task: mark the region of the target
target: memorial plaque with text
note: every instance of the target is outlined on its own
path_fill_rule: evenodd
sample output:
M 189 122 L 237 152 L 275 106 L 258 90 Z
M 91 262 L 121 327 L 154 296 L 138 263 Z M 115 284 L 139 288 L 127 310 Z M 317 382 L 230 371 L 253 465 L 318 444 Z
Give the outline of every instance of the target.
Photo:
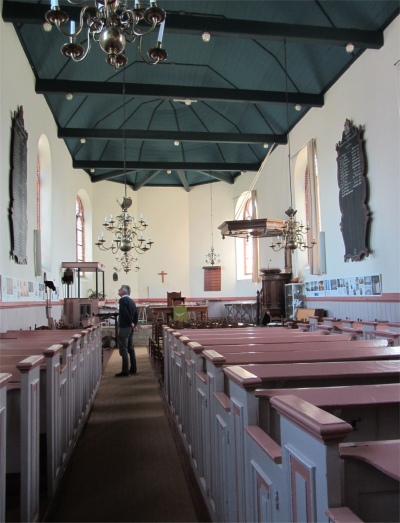
M 341 141 L 336 145 L 337 157 L 337 170 L 339 190 L 339 202 L 341 213 L 341 219 L 340 226 L 345 247 L 344 260 L 359 261 L 365 256 L 369 256 L 368 240 L 367 235 L 370 216 L 366 201 L 368 192 L 365 171 L 365 159 L 363 149 L 362 129 L 353 126 L 350 121 L 346 120 Z
M 27 146 L 28 134 L 24 127 L 23 108 L 21 106 L 14 114 L 12 130 L 11 153 L 10 195 L 10 203 L 9 212 L 11 239 L 11 248 L 10 255 L 18 264 L 27 264 L 27 253 L 26 255 L 28 225 L 27 216 Z

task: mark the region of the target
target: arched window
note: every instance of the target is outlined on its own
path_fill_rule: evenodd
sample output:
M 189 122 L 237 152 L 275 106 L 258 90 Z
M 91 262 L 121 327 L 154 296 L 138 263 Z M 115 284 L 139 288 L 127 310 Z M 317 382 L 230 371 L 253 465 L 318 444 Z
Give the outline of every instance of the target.
M 245 276 L 252 275 L 253 269 L 253 236 L 243 240 L 243 251 L 244 271 Z M 243 216 L 243 220 L 249 220 L 253 218 L 253 202 L 251 196 L 247 200 L 244 207 Z
M 76 198 L 76 262 L 85 262 L 85 235 L 84 231 L 85 229 L 84 224 L 85 226 L 84 219 L 84 211 L 82 201 L 78 195 Z
M 296 162 L 295 181 L 296 179 L 296 204 L 298 220 L 301 220 L 310 227 L 306 239 L 307 245 L 311 245 L 313 238 L 318 242 L 321 229 L 319 191 L 319 182 L 317 158 L 316 143 L 314 138 L 308 142 L 307 146 L 298 155 Z M 319 253 L 320 249 L 318 245 L 312 249 L 307 249 L 303 252 L 297 251 L 293 261 L 297 268 L 296 272 L 305 270 L 309 270 L 311 274 L 321 274 L 320 257 Z
M 258 281 L 259 273 L 259 260 L 258 239 L 251 236 L 247 238 L 236 238 L 237 280 L 249 279 L 255 282 Z M 239 196 L 235 211 L 235 219 L 240 220 L 249 220 L 257 218 L 256 191 L 246 191 Z
M 40 205 L 41 201 L 40 194 L 40 159 L 38 154 L 37 158 L 36 173 L 36 210 L 37 214 L 36 221 L 36 229 L 40 231 Z

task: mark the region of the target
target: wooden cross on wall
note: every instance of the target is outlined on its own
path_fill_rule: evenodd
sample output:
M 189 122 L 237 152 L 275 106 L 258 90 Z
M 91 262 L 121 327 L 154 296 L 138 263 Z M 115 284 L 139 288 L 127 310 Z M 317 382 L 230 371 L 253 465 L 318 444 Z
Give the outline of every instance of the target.
M 160 275 L 162 280 L 162 283 L 164 283 L 164 278 L 167 274 L 166 272 L 162 271 L 159 273 L 157 274 Z

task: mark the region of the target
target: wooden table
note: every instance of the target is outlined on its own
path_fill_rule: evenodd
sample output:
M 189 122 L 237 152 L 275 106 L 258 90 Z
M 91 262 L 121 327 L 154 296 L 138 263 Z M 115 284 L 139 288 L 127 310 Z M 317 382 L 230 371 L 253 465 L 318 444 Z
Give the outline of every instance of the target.
M 256 322 L 256 311 L 257 301 L 234 301 L 225 303 L 226 314 L 226 318 L 231 321 L 246 322 Z
M 167 322 L 172 319 L 173 313 L 173 306 L 149 306 L 152 312 L 153 318 L 158 318 L 161 313 L 164 316 L 165 313 Z M 201 321 L 207 321 L 208 305 L 184 305 L 187 309 L 188 313 L 193 312 L 201 314 Z

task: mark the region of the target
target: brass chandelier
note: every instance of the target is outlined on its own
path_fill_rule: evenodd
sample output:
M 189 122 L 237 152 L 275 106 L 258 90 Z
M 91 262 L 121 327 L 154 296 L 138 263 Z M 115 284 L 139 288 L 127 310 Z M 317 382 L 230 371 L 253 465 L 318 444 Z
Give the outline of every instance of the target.
M 295 218 L 297 211 L 292 208 L 292 187 L 290 143 L 289 130 L 289 120 L 288 109 L 289 105 L 288 100 L 288 79 L 287 66 L 286 43 L 285 39 L 284 44 L 285 77 L 286 79 L 286 111 L 288 134 L 288 157 L 290 196 L 290 206 L 284 213 L 289 217 L 288 221 L 284 221 L 283 224 L 279 229 L 275 226 L 275 230 L 277 238 L 275 242 L 272 238 L 270 246 L 274 251 L 278 251 L 282 249 L 293 251 L 297 249 L 304 251 L 307 249 L 312 249 L 316 243 L 315 238 L 314 238 L 309 246 L 307 243 L 307 234 L 310 229 L 309 225 L 305 226 Z
M 121 214 L 117 215 L 114 220 L 111 214 L 108 220 L 106 216 L 102 225 L 105 229 L 113 234 L 110 246 L 106 246 L 103 232 L 98 236 L 98 240 L 95 244 L 100 250 L 105 251 L 111 250 L 112 254 L 118 254 L 116 261 L 120 264 L 122 269 L 127 273 L 132 269 L 138 272 L 139 266 L 134 264 L 138 262 L 138 258 L 131 252 L 135 252 L 138 254 L 142 254 L 148 251 L 151 247 L 153 243 L 150 238 L 146 241 L 143 237 L 143 233 L 148 225 L 142 215 L 138 222 L 129 214 L 128 210 L 132 203 L 132 199 L 125 194 L 122 203 L 119 204 L 122 210 Z M 118 268 L 114 267 L 115 271 Z
M 300 222 L 298 222 L 295 218 L 297 211 L 290 207 L 284 212 L 289 218 L 289 220 L 285 222 L 280 230 L 276 228 L 275 231 L 282 233 L 277 238 L 275 242 L 271 239 L 271 243 L 270 247 L 275 251 L 286 249 L 292 250 L 298 249 L 302 251 L 313 248 L 316 243 L 315 239 L 312 240 L 311 245 L 307 245 L 307 234 L 310 229 L 309 225 L 305 226 Z
M 116 69 L 125 65 L 128 61 L 124 53 L 126 44 L 138 41 L 138 51 L 144 62 L 154 65 L 167 59 L 167 53 L 162 47 L 162 41 L 166 16 L 165 11 L 156 5 L 156 2 L 142 2 L 130 0 L 88 0 L 87 4 L 80 10 L 79 21 L 70 20 L 69 14 L 61 9 L 58 4 L 58 0 L 51 0 L 51 9 L 45 13 L 46 22 L 43 28 L 49 32 L 54 24 L 62 35 L 70 40 L 61 47 L 61 53 L 77 62 L 84 60 L 90 51 L 92 40 L 98 42 L 101 48 L 107 55 L 106 62 Z M 150 61 L 145 58 L 142 51 L 142 38 L 155 30 L 159 25 L 159 34 L 155 46 L 147 51 Z M 86 33 L 87 48 L 77 42 L 77 36 Z M 86 0 L 67 0 L 71 5 L 80 5 Z M 71 22 L 69 28 L 62 25 L 67 23 Z
M 146 229 L 148 225 L 142 213 L 138 221 L 129 214 L 128 210 L 132 204 L 132 199 L 127 196 L 126 171 L 126 145 L 125 122 L 125 69 L 124 71 L 123 96 L 123 165 L 124 171 L 125 193 L 121 203 L 117 201 L 122 211 L 114 220 L 111 214 L 109 220 L 106 216 L 102 225 L 105 229 L 113 234 L 111 242 L 107 247 L 103 230 L 95 244 L 102 251 L 110 251 L 114 254 L 118 254 L 116 260 L 120 265 L 122 270 L 127 273 L 131 270 L 138 271 L 140 267 L 137 265 L 138 259 L 135 254 L 143 254 L 149 250 L 154 242 L 150 238 L 146 241 L 142 234 Z M 113 270 L 118 270 L 115 265 Z

